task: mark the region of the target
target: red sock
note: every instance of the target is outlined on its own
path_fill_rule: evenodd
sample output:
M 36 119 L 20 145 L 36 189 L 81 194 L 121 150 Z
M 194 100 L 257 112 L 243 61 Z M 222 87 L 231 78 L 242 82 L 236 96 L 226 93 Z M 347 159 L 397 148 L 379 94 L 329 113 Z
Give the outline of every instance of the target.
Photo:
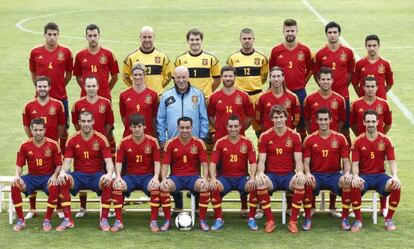
M 386 209 L 386 207 L 387 197 L 385 196 L 380 196 L 380 208 L 381 210 Z
M 51 219 L 53 212 L 57 205 L 59 196 L 59 186 L 55 185 L 49 185 L 48 188 L 49 194 L 47 204 L 47 208 L 45 216 L 45 219 L 50 220 L 52 220 Z
M 123 222 L 122 215 L 122 210 L 124 201 L 124 197 L 123 192 L 121 189 L 114 189 L 112 193 L 114 208 L 117 221 L 118 219 L 121 223 Z
M 311 186 L 306 185 L 305 188 L 305 192 L 303 201 L 305 213 L 305 218 L 310 219 L 312 218 L 312 212 L 311 214 L 312 208 L 312 203 L 314 202 L 313 189 Z
M 11 189 L 12 200 L 14 205 L 15 209 L 18 219 L 24 220 L 23 210 L 22 207 L 23 203 L 22 202 L 21 192 L 21 188 L 19 185 L 18 187 L 12 186 Z
M 240 193 L 241 208 L 242 210 L 246 210 L 248 209 L 247 200 L 248 199 L 247 194 L 243 194 L 245 193 L 241 194 Z
M 210 191 L 210 193 L 211 203 L 212 203 L 216 219 L 223 219 L 222 212 L 222 202 L 221 193 L 219 189 L 217 188 L 215 189 Z M 240 197 L 244 196 L 246 195 L 242 195 Z
M 336 207 L 336 196 L 337 198 L 336 194 L 332 193 L 331 191 L 329 197 L 330 198 L 329 203 L 329 209 L 335 209 Z
M 355 220 L 362 221 L 361 208 L 361 204 L 362 200 L 361 191 L 359 188 L 351 188 L 351 199 L 353 211 L 355 215 Z
M 66 183 L 62 185 L 61 184 L 59 188 L 60 192 L 61 207 L 62 206 L 65 217 L 65 218 L 72 219 L 71 216 L 71 198 L 70 193 L 71 181 L 68 179 L 66 179 Z
M 108 216 L 110 208 L 111 203 L 112 189 L 112 184 L 108 185 L 110 186 L 104 186 L 102 187 L 101 204 L 101 219 L 108 219 Z
M 270 202 L 270 196 L 267 189 L 257 189 L 257 196 L 260 204 L 262 208 L 266 218 L 266 221 L 274 220 L 274 218 L 272 214 Z
M 249 211 L 248 218 L 254 218 L 255 215 L 257 210 L 258 202 L 257 194 L 256 190 L 253 190 L 249 195 Z
M 80 192 L 79 195 L 80 203 L 80 207 L 86 209 L 87 197 L 87 193 L 85 192 Z
M 401 189 L 393 189 L 390 191 L 389 202 L 389 206 L 386 218 L 384 219 L 392 219 L 393 215 L 394 214 L 397 207 L 400 201 Z
M 287 193 L 286 196 L 287 207 L 288 211 L 290 209 L 292 209 L 292 197 L 293 195 L 291 193 Z
M 303 199 L 304 199 L 305 191 L 304 189 L 294 189 L 294 191 L 292 199 L 292 210 L 290 220 L 292 222 L 297 222 L 297 220 L 300 209 L 301 208 Z
M 204 191 L 206 192 L 200 192 L 199 203 L 199 212 L 200 220 L 206 220 L 208 205 L 210 195 L 208 191 Z
M 349 211 L 351 203 L 351 189 L 348 187 L 342 189 L 342 219 L 347 218 L 348 218 L 349 214 Z
M 171 220 L 171 204 L 172 206 L 170 194 L 171 193 L 167 192 L 161 191 L 160 195 L 160 199 L 161 205 L 163 209 L 164 215 L 166 220 Z
M 158 214 L 160 203 L 160 191 L 158 190 L 151 190 L 150 193 L 151 194 L 150 199 L 151 212 L 150 219 L 151 221 L 159 219 L 158 218 Z
M 30 210 L 36 210 L 36 200 L 37 192 L 33 192 L 30 196 L 29 194 Z

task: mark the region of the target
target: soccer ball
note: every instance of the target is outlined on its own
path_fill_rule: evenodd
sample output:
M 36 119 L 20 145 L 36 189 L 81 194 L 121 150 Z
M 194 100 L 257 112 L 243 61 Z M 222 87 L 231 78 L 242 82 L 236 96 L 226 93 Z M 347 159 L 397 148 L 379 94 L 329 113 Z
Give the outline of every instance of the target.
M 182 212 L 178 214 L 175 220 L 175 224 L 178 229 L 181 230 L 190 230 L 192 227 L 192 219 L 191 215 L 187 212 Z

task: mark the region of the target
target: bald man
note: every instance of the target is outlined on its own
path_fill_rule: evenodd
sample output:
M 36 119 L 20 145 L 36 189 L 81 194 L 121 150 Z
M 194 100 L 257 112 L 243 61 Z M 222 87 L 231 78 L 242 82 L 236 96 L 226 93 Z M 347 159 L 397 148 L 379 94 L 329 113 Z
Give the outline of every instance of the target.
M 132 69 L 137 62 L 145 65 L 146 69 L 145 81 L 149 88 L 155 91 L 161 96 L 165 86 L 167 86 L 171 78 L 173 66 L 166 54 L 155 48 L 154 41 L 155 43 L 155 33 L 152 27 L 148 26 L 145 26 L 141 29 L 140 34 L 141 46 L 128 54 L 123 62 L 123 80 L 128 86 L 132 86 Z

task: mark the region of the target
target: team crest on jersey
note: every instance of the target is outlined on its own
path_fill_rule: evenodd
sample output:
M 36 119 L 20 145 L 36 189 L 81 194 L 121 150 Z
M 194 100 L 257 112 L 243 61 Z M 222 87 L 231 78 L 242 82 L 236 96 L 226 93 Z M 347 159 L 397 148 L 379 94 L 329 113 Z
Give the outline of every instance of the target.
M 100 149 L 100 146 L 98 141 L 96 140 L 95 140 L 92 145 L 92 150 L 95 150 L 96 151 Z
M 103 54 L 100 58 L 100 62 L 99 60 L 100 64 L 106 64 L 107 62 L 107 57 L 104 55 Z
M 56 107 L 55 106 L 51 106 L 49 109 L 49 115 L 55 115 L 56 113 Z
M 291 100 L 290 99 L 286 99 L 284 102 L 284 106 L 287 110 L 288 109 L 291 107 Z
M 202 65 L 208 65 L 208 59 L 202 59 Z
M 335 139 L 333 139 L 331 143 L 331 147 L 334 148 L 338 148 L 338 141 Z
M 150 145 L 148 144 L 146 144 L 144 150 L 145 153 L 147 154 L 151 154 L 152 153 L 152 149 Z
M 343 50 L 342 53 L 340 55 L 340 60 L 343 61 L 347 61 L 347 55 Z
M 155 63 L 160 64 L 161 60 L 162 59 L 158 56 L 157 55 L 154 59 Z
M 57 59 L 60 61 L 63 61 L 65 58 L 65 56 L 63 52 L 61 51 L 59 51 L 57 55 Z
M 235 99 L 235 104 L 240 105 L 242 104 L 242 99 L 240 95 L 237 95 Z
M 383 114 L 383 108 L 381 104 L 379 104 L 376 108 L 376 112 L 379 114 Z
M 99 106 L 99 112 L 101 113 L 105 113 L 106 109 L 106 107 L 102 102 Z
M 289 137 L 288 137 L 285 144 L 286 147 L 292 147 L 293 145 L 293 140 Z
M 303 51 L 300 51 L 297 56 L 297 60 L 300 61 L 304 61 L 305 57 L 305 55 Z
M 260 58 L 254 58 L 254 64 L 256 65 L 260 65 Z
M 240 147 L 240 152 L 244 154 L 247 153 L 247 145 L 243 143 Z
M 198 149 L 196 145 L 192 145 L 190 149 L 191 154 L 197 154 L 198 153 Z
M 50 157 L 52 154 L 52 150 L 48 147 L 47 146 L 44 152 L 44 156 L 46 157 Z
M 151 104 L 152 102 L 151 94 L 150 96 L 148 93 L 145 97 L 145 103 L 147 104 Z
M 384 151 L 385 149 L 385 143 L 381 140 L 378 144 L 378 150 L 380 151 Z
M 334 99 L 331 104 L 331 108 L 333 109 L 337 109 L 338 107 L 338 101 L 335 99 Z
M 381 63 L 378 67 L 378 73 L 383 74 L 385 73 L 385 66 L 382 64 Z

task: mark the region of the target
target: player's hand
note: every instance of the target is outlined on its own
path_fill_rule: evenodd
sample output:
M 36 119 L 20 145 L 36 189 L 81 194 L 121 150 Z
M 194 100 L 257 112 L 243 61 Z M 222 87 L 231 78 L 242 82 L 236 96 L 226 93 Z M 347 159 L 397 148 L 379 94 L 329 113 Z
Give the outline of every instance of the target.
M 350 184 L 351 186 L 353 178 L 352 175 L 349 173 L 345 173 L 344 176 L 344 181 L 345 185 L 349 186 Z
M 149 187 L 152 189 L 159 189 L 160 187 L 160 182 L 158 178 L 154 176 L 149 183 Z
M 49 178 L 48 183 L 48 185 L 58 185 L 59 183 L 57 177 L 54 175 L 53 175 Z
M 211 178 L 209 183 L 211 191 L 212 190 L 214 190 L 219 188 L 219 184 L 218 180 L 214 177 L 215 178 Z
M 23 181 L 20 176 L 15 176 L 12 181 L 12 185 L 13 187 L 17 187 L 20 186 Z
M 113 183 L 113 188 L 116 189 L 122 189 L 123 183 L 123 182 L 122 178 L 117 176 L 114 180 Z
M 163 179 L 162 180 L 160 186 L 162 191 L 168 191 L 170 189 L 170 185 L 167 178 Z
M 266 177 L 264 173 L 259 173 L 256 175 L 256 179 L 257 185 L 265 186 L 266 184 Z
M 250 192 L 254 191 L 256 187 L 255 182 L 256 184 L 256 180 L 255 178 L 251 178 L 247 181 L 246 185 L 246 189 L 249 193 Z
M 294 177 L 295 177 L 298 185 L 303 186 L 305 185 L 306 179 L 305 174 L 302 172 L 300 171 L 296 173 Z
M 400 189 L 401 187 L 401 183 L 398 177 L 397 176 L 393 176 L 391 179 L 392 183 L 391 181 L 391 188 L 394 189 Z
M 209 183 L 207 179 L 203 178 L 202 178 L 200 182 L 200 185 L 202 189 L 209 189 L 210 185 L 209 187 Z
M 65 171 L 61 171 L 58 177 L 58 179 L 57 179 L 59 184 L 62 185 L 66 184 L 67 174 Z
M 110 173 L 108 173 L 102 176 L 102 184 L 107 187 L 110 186 L 110 185 L 112 181 L 112 174 Z
M 361 189 L 362 191 L 364 184 L 364 180 L 357 175 L 354 175 L 352 181 L 351 186 L 355 188 Z
M 313 189 L 316 185 L 316 181 L 313 175 L 309 173 L 307 174 L 305 174 L 306 181 L 305 179 L 305 181 L 307 185 L 312 186 Z

